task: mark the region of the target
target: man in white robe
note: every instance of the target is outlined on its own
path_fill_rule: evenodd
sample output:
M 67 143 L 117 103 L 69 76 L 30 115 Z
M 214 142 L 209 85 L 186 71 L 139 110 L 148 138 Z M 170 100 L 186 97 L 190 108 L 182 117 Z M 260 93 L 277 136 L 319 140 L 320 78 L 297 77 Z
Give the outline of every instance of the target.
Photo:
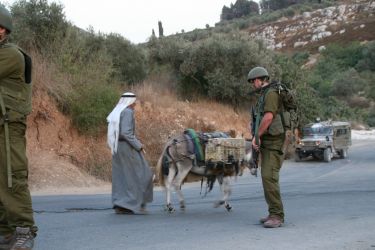
M 108 144 L 111 149 L 112 155 L 112 199 L 113 207 L 118 214 L 141 214 L 145 213 L 146 203 L 152 202 L 153 198 L 153 174 L 144 156 L 143 144 L 135 137 L 135 127 L 134 110 L 136 98 L 135 94 L 128 92 L 122 95 L 117 105 L 107 118 L 108 124 Z

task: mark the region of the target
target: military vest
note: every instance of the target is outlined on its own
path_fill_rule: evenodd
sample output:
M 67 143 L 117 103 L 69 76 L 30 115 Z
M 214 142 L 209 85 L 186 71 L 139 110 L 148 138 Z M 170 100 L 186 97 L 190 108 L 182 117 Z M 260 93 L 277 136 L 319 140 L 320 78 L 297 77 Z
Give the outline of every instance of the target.
M 283 124 L 283 119 L 288 119 L 288 115 L 283 112 L 281 115 L 282 109 L 282 104 L 279 96 L 278 105 L 278 109 L 277 114 L 273 119 L 265 135 L 269 134 L 270 135 L 275 136 L 280 135 L 285 133 L 285 130 Z M 252 113 L 253 120 L 252 125 L 253 123 L 252 130 L 254 135 L 256 130 L 256 128 L 261 124 L 256 124 L 256 117 L 259 115 L 258 121 L 260 122 L 264 116 L 264 108 L 266 95 L 272 91 L 277 91 L 277 90 L 271 87 L 270 87 L 263 89 L 260 96 L 256 104 L 255 108 L 253 108 Z
M 32 64 L 31 59 L 25 52 L 15 45 L 8 43 L 0 45 L 0 56 L 6 56 L 10 54 L 15 54 L 14 50 L 21 54 L 24 59 L 22 63 L 15 63 L 14 67 L 14 71 L 13 75 L 6 76 L 0 79 L 0 93 L 3 97 L 5 108 L 9 111 L 10 115 L 9 119 L 12 121 L 12 116 L 14 116 L 16 120 L 18 115 L 25 116 L 31 112 L 31 101 L 32 91 L 31 76 Z M 18 73 L 17 74 L 18 67 L 24 70 Z M 19 60 L 19 58 L 15 58 L 11 60 Z M 2 66 L 0 64 L 0 72 Z

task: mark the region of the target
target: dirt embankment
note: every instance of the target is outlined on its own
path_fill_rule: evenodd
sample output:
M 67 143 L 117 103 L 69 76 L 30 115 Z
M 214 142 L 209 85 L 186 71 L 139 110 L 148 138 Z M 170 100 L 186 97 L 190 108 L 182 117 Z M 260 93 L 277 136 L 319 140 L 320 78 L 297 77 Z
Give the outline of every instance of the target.
M 33 96 L 33 110 L 31 114 L 28 118 L 27 143 L 27 151 L 29 160 L 30 170 L 29 183 L 32 190 L 65 188 L 94 186 L 103 184 L 103 181 L 98 180 L 93 177 L 89 176 L 85 170 L 86 165 L 94 159 L 103 161 L 109 159 L 110 154 L 105 148 L 104 138 L 93 139 L 80 135 L 72 125 L 70 119 L 62 114 L 57 108 L 54 101 L 47 95 L 46 91 L 35 86 Z

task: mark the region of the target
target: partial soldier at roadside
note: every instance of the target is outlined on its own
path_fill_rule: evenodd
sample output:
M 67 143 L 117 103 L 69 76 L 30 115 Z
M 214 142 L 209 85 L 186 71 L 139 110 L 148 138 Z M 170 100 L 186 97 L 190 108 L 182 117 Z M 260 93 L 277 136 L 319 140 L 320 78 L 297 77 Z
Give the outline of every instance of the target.
M 265 198 L 268 206 L 268 216 L 259 220 L 265 228 L 274 228 L 282 226 L 284 219 L 284 210 L 280 192 L 279 179 L 279 174 L 284 158 L 283 151 L 283 147 L 285 139 L 285 131 L 280 113 L 282 110 L 282 101 L 277 91 L 273 88 L 269 82 L 269 75 L 267 70 L 262 67 L 255 67 L 248 73 L 248 82 L 253 84 L 253 86 L 260 95 L 252 113 L 252 136 L 253 134 L 252 147 L 260 153 L 261 175 Z
M 26 117 L 31 111 L 31 59 L 28 55 L 15 45 L 8 42 L 8 36 L 13 31 L 12 19 L 11 15 L 7 9 L 0 5 L 0 249 L 32 249 L 37 230 L 34 222 L 32 204 L 31 198 L 28 186 L 28 163 L 26 155 Z

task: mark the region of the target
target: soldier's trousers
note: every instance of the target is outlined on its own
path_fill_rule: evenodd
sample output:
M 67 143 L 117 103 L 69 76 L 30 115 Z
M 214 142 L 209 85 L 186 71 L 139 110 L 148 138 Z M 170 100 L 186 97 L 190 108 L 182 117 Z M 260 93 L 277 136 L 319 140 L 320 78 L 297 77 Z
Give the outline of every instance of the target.
M 13 184 L 13 188 L 8 188 L 5 140 L 4 126 L 0 124 L 0 236 L 14 232 L 16 227 L 30 227 L 34 233 L 37 229 L 34 225 L 32 203 L 27 181 L 28 177 L 28 163 L 26 155 L 26 139 L 25 137 L 26 125 L 20 122 L 9 123 L 10 148 L 11 154 L 12 180 Z
M 281 198 L 279 182 L 279 173 L 283 162 L 284 156 L 278 150 L 274 150 L 263 148 L 261 148 L 261 170 L 262 182 L 264 191 L 265 199 L 268 205 L 269 215 L 276 215 L 283 219 L 284 219 L 284 215 L 283 204 Z

